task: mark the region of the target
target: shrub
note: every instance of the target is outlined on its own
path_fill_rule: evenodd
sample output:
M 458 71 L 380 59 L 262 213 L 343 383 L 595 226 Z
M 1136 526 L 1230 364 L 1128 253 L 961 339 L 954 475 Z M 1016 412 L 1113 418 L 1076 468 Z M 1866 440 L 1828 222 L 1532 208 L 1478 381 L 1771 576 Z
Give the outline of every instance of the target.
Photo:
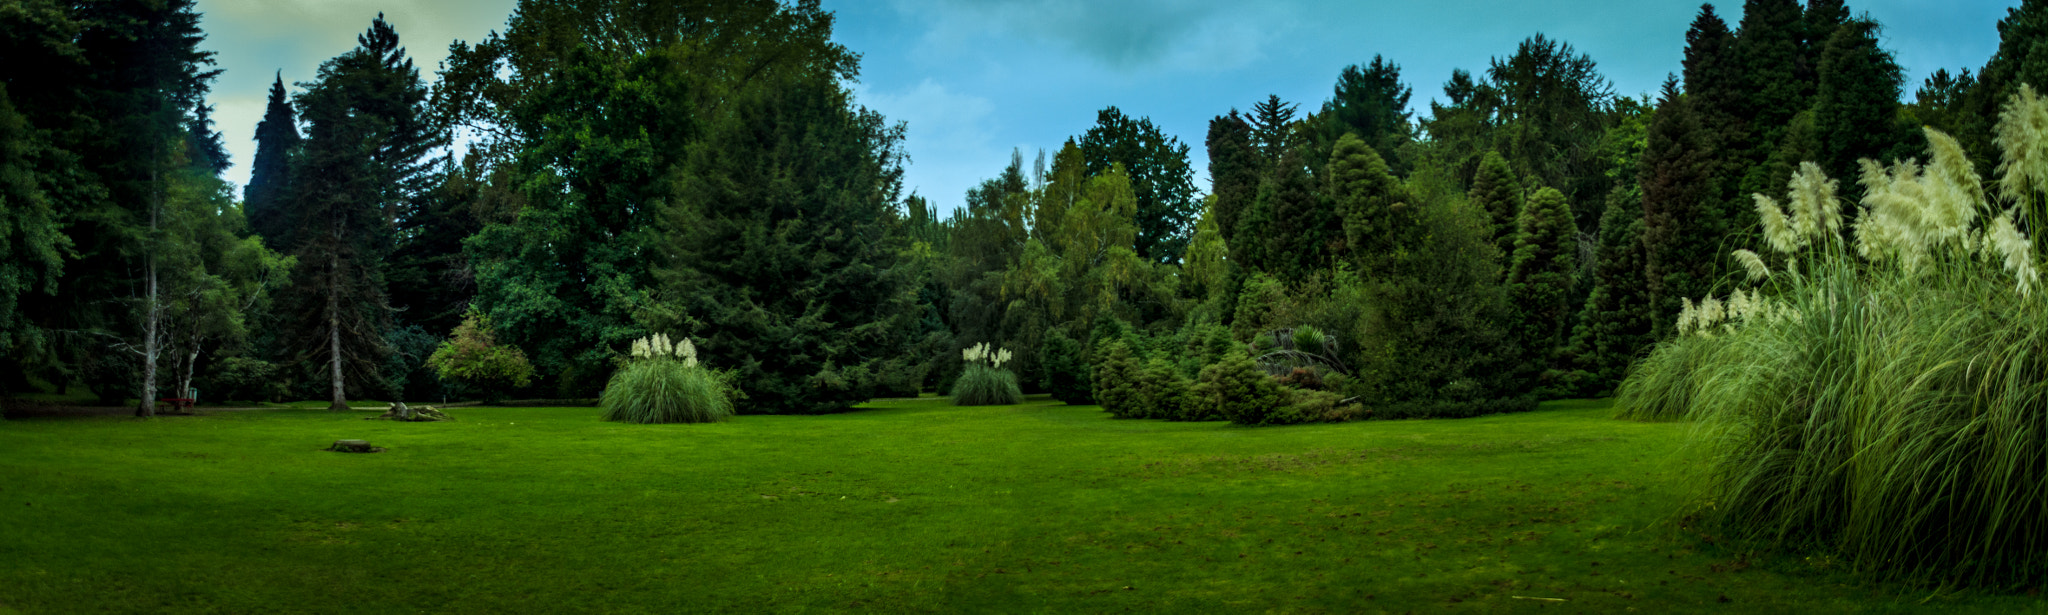
M 1054 398 L 1071 405 L 1084 405 L 1094 403 L 1088 366 L 1083 356 L 1081 344 L 1070 337 L 1062 330 L 1055 328 L 1044 337 L 1041 350 L 1042 385 Z
M 467 383 L 484 388 L 488 397 L 500 398 L 505 387 L 524 387 L 529 386 L 534 370 L 523 352 L 517 347 L 497 343 L 490 318 L 472 308 L 453 332 L 450 339 L 442 343 L 426 361 L 440 379 Z
M 279 370 L 276 365 L 263 360 L 245 357 L 227 357 L 216 361 L 211 367 L 207 384 L 217 390 L 209 391 L 202 387 L 202 393 L 220 401 L 276 401 L 282 398 L 287 391 L 278 378 Z
M 1126 340 L 1113 338 L 1097 352 L 1097 359 L 1092 376 L 1095 387 L 1095 398 L 1105 411 L 1117 418 L 1140 418 L 1146 403 L 1140 380 L 1140 366 L 1133 354 L 1130 344 Z
M 1287 402 L 1284 389 L 1272 378 L 1256 367 L 1251 358 L 1245 351 L 1238 349 L 1226 354 L 1221 361 L 1202 370 L 1200 383 L 1195 390 L 1199 404 L 1215 415 L 1235 423 L 1247 425 L 1267 424 L 1269 418 Z
M 954 382 L 952 393 L 954 404 L 961 406 L 1011 405 L 1023 403 L 1023 397 L 1014 373 L 1001 367 L 1011 359 L 1010 351 L 991 348 L 985 343 L 962 351 L 966 366 L 960 377 Z
M 664 334 L 634 342 L 632 356 L 624 366 L 613 375 L 600 397 L 600 405 L 606 409 L 604 420 L 645 424 L 720 422 L 734 413 L 734 391 L 727 374 L 715 372 L 698 363 L 693 344 L 686 337 L 679 345 L 670 345 Z
M 1929 128 L 1930 164 L 1923 170 L 1909 160 L 1887 169 L 1864 160 L 1862 204 L 1853 249 L 1842 239 L 1835 186 L 1810 162 L 1792 177 L 1790 213 L 1767 197 L 1756 197 L 1764 235 L 1778 265 L 1753 252 L 1736 253 L 1757 287 L 1687 305 L 1678 322 L 1678 338 L 1661 343 L 1623 385 L 1634 413 L 1695 419 L 1711 454 L 1704 494 L 1709 518 L 1731 535 L 1780 545 L 1817 546 L 1877 574 L 1972 584 L 2037 583 L 2048 567 L 2048 394 L 2048 308 L 2039 297 L 2039 261 L 2034 244 L 2017 227 L 2043 228 L 2032 207 L 2048 187 L 2040 126 L 2048 124 L 2048 106 L 2025 87 L 2007 108 L 1997 131 L 2005 151 L 2004 208 L 1992 201 L 1956 141 Z
M 1170 420 L 1209 420 L 1206 412 L 1202 411 L 1189 381 L 1180 375 L 1174 363 L 1163 356 L 1155 356 L 1145 364 L 1140 374 L 1143 405 L 1136 418 L 1150 418 Z

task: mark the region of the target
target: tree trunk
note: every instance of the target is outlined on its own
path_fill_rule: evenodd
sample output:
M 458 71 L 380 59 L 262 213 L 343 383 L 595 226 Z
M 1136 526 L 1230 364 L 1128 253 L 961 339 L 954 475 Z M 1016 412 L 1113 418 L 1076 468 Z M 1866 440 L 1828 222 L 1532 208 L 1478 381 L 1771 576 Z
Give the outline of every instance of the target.
M 333 411 L 345 411 L 349 410 L 344 391 L 343 366 L 343 356 L 341 344 L 339 304 L 340 284 L 340 266 L 337 252 L 330 252 L 329 296 L 328 301 L 330 360 L 332 402 L 329 409 Z
M 158 331 L 161 320 L 161 303 L 158 296 L 159 288 L 156 236 L 160 222 L 160 215 L 162 204 L 162 187 L 158 183 L 158 170 L 151 169 L 151 179 L 155 189 L 150 215 L 150 236 L 144 247 L 147 252 L 145 327 L 143 348 L 144 370 L 137 417 L 155 417 L 156 380 L 159 350 Z

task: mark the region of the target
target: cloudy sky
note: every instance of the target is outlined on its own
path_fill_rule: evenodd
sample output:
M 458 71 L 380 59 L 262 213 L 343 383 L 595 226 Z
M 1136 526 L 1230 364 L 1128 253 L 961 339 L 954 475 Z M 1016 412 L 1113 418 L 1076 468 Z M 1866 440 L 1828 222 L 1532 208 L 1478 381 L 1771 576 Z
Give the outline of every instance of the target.
M 1381 54 L 1399 64 L 1423 111 L 1455 67 L 1480 72 L 1491 58 L 1511 54 L 1519 41 L 1538 32 L 1570 43 L 1594 59 L 1621 94 L 1654 92 L 1667 73 L 1679 71 L 1684 33 L 1699 4 L 1686 0 L 1435 0 L 1431 1 L 1231 0 L 823 0 L 840 18 L 834 38 L 863 55 L 859 101 L 908 124 L 909 185 L 945 210 L 961 204 L 964 190 L 1001 169 L 1015 148 L 1030 157 L 1086 130 L 1100 108 L 1114 105 L 1131 115 L 1147 117 L 1191 146 L 1199 185 L 1207 186 L 1201 144 L 1209 118 L 1275 94 L 1311 109 L 1329 96 L 1339 70 Z M 504 25 L 517 0 L 198 0 L 209 42 L 224 72 L 212 96 L 236 166 L 227 177 L 244 183 L 267 87 L 278 70 L 288 84 L 311 78 L 320 62 L 349 49 L 379 10 L 395 25 L 419 65 L 431 72 L 454 40 L 475 41 Z M 1884 40 L 1908 73 L 1907 95 L 1934 69 L 1978 68 L 1997 49 L 1996 21 L 2021 0 L 1850 0 L 1851 8 L 1885 23 Z M 1712 2 L 1731 25 L 1741 17 L 1741 0 Z

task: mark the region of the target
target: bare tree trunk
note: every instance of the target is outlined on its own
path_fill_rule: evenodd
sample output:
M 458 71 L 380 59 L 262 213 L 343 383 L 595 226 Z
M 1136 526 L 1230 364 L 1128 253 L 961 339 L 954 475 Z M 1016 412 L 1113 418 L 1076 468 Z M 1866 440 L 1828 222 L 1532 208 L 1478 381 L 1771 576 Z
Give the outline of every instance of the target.
M 162 204 L 162 188 L 159 182 L 158 171 L 153 168 L 151 174 L 155 192 L 150 214 L 150 245 L 147 245 L 145 327 L 143 348 L 144 368 L 139 406 L 136 413 L 138 417 L 153 417 L 156 413 L 155 403 L 158 356 L 160 352 L 158 336 L 162 313 L 159 291 L 157 246 L 153 245 L 159 227 Z
M 349 408 L 345 397 L 342 361 L 343 357 L 340 332 L 339 296 L 340 292 L 339 283 L 340 276 L 338 254 L 330 251 L 330 285 L 328 303 L 332 403 L 329 410 L 346 412 Z

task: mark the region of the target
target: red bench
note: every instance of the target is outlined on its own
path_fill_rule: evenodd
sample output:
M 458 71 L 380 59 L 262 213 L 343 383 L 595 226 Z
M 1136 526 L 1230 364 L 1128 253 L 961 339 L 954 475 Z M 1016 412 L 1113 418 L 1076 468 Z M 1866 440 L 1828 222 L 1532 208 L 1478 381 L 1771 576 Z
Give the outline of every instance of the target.
M 190 412 L 196 400 L 189 398 L 163 398 L 158 400 L 161 403 L 168 404 L 173 411 L 184 412 Z

